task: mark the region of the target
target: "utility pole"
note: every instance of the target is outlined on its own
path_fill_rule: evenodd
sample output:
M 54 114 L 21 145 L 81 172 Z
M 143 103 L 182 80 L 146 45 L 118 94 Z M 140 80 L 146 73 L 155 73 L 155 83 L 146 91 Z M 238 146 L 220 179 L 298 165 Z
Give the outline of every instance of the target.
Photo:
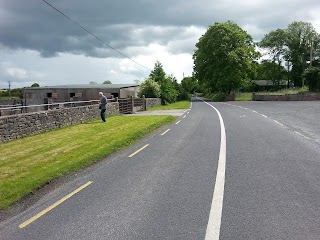
M 310 66 L 308 67 L 312 67 L 312 52 L 313 42 L 311 37 L 310 51 Z
M 11 98 L 11 83 L 12 82 L 8 81 L 9 85 L 9 90 L 8 88 L 9 94 L 9 98 Z

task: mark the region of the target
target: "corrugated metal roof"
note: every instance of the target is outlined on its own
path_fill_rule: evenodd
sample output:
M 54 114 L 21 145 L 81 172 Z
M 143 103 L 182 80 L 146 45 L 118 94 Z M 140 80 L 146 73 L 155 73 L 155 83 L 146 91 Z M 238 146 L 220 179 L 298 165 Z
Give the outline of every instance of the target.
M 82 89 L 80 88 L 87 89 L 119 89 L 123 88 L 136 87 L 140 85 L 134 84 L 71 84 L 69 85 L 63 85 L 36 87 L 26 87 L 26 89 L 67 89 Z

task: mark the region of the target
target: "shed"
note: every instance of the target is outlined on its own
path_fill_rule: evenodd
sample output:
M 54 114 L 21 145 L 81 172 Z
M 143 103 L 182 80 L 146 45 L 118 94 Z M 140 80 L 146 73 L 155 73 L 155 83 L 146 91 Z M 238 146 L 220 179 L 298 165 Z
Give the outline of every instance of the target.
M 139 89 L 139 85 L 131 84 L 76 84 L 72 85 L 59 85 L 55 86 L 35 87 L 28 87 L 23 89 L 23 96 L 26 102 L 26 105 L 33 105 L 50 103 L 55 102 L 83 101 L 95 100 L 99 99 L 99 92 L 103 92 L 108 98 L 115 97 L 122 98 L 126 98 L 130 96 L 137 97 Z

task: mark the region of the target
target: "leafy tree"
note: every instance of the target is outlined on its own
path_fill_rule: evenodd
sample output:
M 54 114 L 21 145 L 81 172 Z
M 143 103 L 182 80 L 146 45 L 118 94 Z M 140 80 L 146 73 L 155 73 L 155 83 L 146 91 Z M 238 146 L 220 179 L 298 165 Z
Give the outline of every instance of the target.
M 178 95 L 178 91 L 176 90 L 172 81 L 170 78 L 165 78 L 162 82 L 160 87 L 161 91 L 161 99 L 169 103 L 172 103 L 176 101 Z
M 318 67 L 310 67 L 306 72 L 304 75 L 305 79 L 306 77 L 306 82 L 309 87 L 309 90 L 312 91 L 320 91 L 320 68 Z
M 153 79 L 157 82 L 161 84 L 165 79 L 166 78 L 166 74 L 161 63 L 158 60 L 155 64 L 154 68 L 151 72 L 149 76 L 149 78 Z
M 111 84 L 113 83 L 109 80 L 107 80 L 102 83 L 104 84 Z
M 140 97 L 144 96 L 143 95 L 148 98 L 158 98 L 161 96 L 161 92 L 160 85 L 152 79 L 147 79 L 141 84 L 140 89 L 138 95 Z
M 317 49 L 314 49 L 319 47 L 319 35 L 314 28 L 311 23 L 303 22 L 292 22 L 286 30 L 287 37 L 287 41 L 286 43 L 289 49 L 288 54 L 289 57 L 292 62 L 292 71 L 291 75 L 295 86 L 302 86 L 302 75 L 307 67 L 307 60 L 312 60 L 310 58 L 311 52 L 317 53 Z
M 171 103 L 176 101 L 178 95 L 178 91 L 175 88 L 174 81 L 174 77 L 172 76 L 167 77 L 162 65 L 158 60 L 155 64 L 154 68 L 151 72 L 149 76 L 149 78 L 153 79 L 155 82 L 159 83 L 161 91 L 161 99 L 165 102 Z
M 254 61 L 258 58 L 259 54 L 256 50 L 251 36 L 236 24 L 230 21 L 223 23 L 216 23 L 210 26 L 205 34 L 201 37 L 196 45 L 197 50 L 195 52 L 193 56 L 194 62 L 194 76 L 201 83 L 205 83 L 205 85 L 213 91 L 217 92 L 230 93 L 231 91 L 239 89 L 243 81 L 253 74 L 254 70 Z
M 273 85 L 279 85 L 282 78 L 281 71 L 281 67 L 282 61 L 285 56 L 288 56 L 287 53 L 286 43 L 287 35 L 286 31 L 282 29 L 278 29 L 274 31 L 272 31 L 264 36 L 264 37 L 259 44 L 262 47 L 268 50 L 268 54 L 271 56 L 273 64 L 273 68 L 271 68 L 272 72 L 272 74 L 269 79 L 273 81 Z M 274 66 L 277 61 L 278 67 Z M 275 70 L 277 69 L 278 71 Z
M 40 85 L 38 83 L 34 83 L 30 86 L 33 87 L 40 87 Z
M 199 87 L 198 83 L 196 79 L 192 77 L 185 77 L 181 82 L 181 92 L 180 94 L 182 99 L 189 99 L 191 94 L 198 90 L 199 88 Z
M 141 84 L 140 80 L 136 80 L 138 79 L 134 80 L 134 84 L 139 85 Z
M 95 81 L 90 81 L 89 84 L 94 85 L 98 83 Z

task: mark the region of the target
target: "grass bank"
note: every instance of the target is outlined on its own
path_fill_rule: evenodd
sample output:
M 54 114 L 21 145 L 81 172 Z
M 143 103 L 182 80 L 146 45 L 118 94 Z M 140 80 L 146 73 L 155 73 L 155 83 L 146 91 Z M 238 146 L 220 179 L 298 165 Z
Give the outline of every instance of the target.
M 150 108 L 147 110 L 166 110 L 183 109 L 188 109 L 190 106 L 190 101 L 179 101 L 171 104 L 158 106 L 156 107 Z
M 116 151 L 123 149 L 149 133 L 163 125 L 172 122 L 175 118 L 171 116 L 153 116 L 125 117 L 115 116 L 107 119 L 107 123 L 102 123 L 97 120 L 44 133 L 5 143 L 0 145 L 0 209 L 4 209 L 24 196 L 39 188 L 49 181 L 78 170 Z
M 258 95 L 277 95 L 294 94 L 299 94 L 309 92 L 309 88 L 307 87 L 301 87 L 303 88 L 289 89 L 283 89 L 278 91 L 274 91 L 266 92 L 268 91 L 260 92 L 255 93 Z
M 308 87 L 302 87 L 304 88 L 288 89 L 284 89 L 277 91 L 270 91 L 256 92 L 256 95 L 276 95 L 295 94 L 299 94 L 309 92 L 309 91 Z M 252 92 L 240 92 L 235 94 L 235 101 L 251 101 L 252 99 Z

